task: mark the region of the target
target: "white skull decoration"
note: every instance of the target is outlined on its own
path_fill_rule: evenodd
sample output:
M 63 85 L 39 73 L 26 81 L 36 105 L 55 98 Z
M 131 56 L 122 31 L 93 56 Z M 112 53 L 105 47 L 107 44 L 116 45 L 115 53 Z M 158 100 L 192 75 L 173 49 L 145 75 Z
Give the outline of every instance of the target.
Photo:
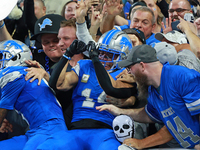
M 133 138 L 134 126 L 134 122 L 130 116 L 124 115 L 120 115 L 116 117 L 115 118 L 113 121 L 113 128 L 116 138 L 121 142 L 122 142 L 126 139 L 129 138 Z

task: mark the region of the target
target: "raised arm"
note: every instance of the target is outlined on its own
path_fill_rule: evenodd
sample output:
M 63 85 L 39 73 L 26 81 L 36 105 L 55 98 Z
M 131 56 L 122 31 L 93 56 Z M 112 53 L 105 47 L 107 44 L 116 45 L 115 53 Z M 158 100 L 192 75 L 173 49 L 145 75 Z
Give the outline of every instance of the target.
M 90 58 L 91 58 L 95 69 L 96 75 L 100 84 L 102 88 L 105 92 L 107 95 L 112 96 L 118 98 L 129 98 L 129 97 L 137 94 L 137 91 L 136 87 L 132 86 L 127 87 L 127 83 L 126 85 L 122 82 L 118 82 L 113 79 L 107 72 L 99 60 L 98 55 L 99 52 L 97 47 L 95 43 L 91 41 L 87 46 L 87 48 L 89 52 Z
M 68 60 L 70 60 L 73 55 L 76 54 L 83 53 L 81 52 L 85 51 L 85 45 L 82 41 L 74 40 L 71 45 L 67 49 L 65 53 L 53 71 L 49 80 L 49 86 L 53 88 L 53 89 L 58 88 L 56 89 L 66 91 L 70 89 L 74 86 L 75 86 L 78 81 L 78 77 L 74 71 L 68 72 L 66 72 L 66 71 L 68 64 Z
M 89 29 L 88 31 L 87 26 L 85 21 L 85 17 L 87 13 L 89 0 L 84 1 L 82 0 L 80 2 L 79 0 L 76 10 L 76 27 L 77 29 L 76 34 L 79 40 L 83 41 L 86 45 L 89 41 L 92 41 L 93 39 L 89 32 Z
M 103 9 L 105 9 L 105 11 L 102 21 L 100 25 L 100 30 L 102 34 L 112 29 L 113 29 L 113 28 L 115 24 L 115 17 L 121 13 L 123 5 L 121 3 L 120 5 L 120 0 L 105 0 L 105 6 L 103 6 Z
M 191 49 L 198 58 L 200 59 L 200 40 L 198 36 L 193 32 L 190 26 L 190 22 L 185 21 L 185 20 L 180 17 L 179 16 L 180 22 L 178 25 L 178 27 L 181 31 L 185 33 L 189 42 Z
M 3 20 L 1 20 L 0 23 L 0 41 L 8 40 L 12 40 L 12 38 L 8 31 L 7 30 L 7 29 Z

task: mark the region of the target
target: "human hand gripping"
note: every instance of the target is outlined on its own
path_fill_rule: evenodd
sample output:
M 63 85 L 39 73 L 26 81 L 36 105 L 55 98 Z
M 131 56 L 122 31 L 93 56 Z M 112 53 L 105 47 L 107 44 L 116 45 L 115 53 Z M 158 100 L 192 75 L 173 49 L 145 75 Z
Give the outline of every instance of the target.
M 85 43 L 79 40 L 75 39 L 70 46 L 69 46 L 64 54 L 65 57 L 69 58 L 70 56 L 70 58 L 74 56 L 73 55 L 82 53 L 83 52 L 86 50 L 86 46 Z
M 42 68 L 41 67 L 40 65 L 37 61 L 27 60 L 25 62 L 28 66 L 32 66 L 31 67 L 24 70 L 28 72 L 25 77 L 25 79 L 26 81 L 30 79 L 31 78 L 33 78 L 29 81 L 32 82 L 37 79 L 38 79 L 38 85 L 40 85 L 42 79 L 45 78 L 48 82 L 49 78 L 49 74 Z
M 141 140 L 140 139 L 130 138 L 126 139 L 123 141 L 123 145 L 124 144 L 128 146 L 135 148 L 139 150 L 143 148 L 140 147 L 141 143 L 140 142 Z
M 89 56 L 91 59 L 96 58 L 98 58 L 99 52 L 99 47 L 96 47 L 96 43 L 92 41 L 89 41 L 88 45 L 86 47 L 88 48 L 86 48 L 89 52 Z
M 0 130 L 1 133 L 8 133 L 8 131 L 13 132 L 12 127 L 13 129 L 12 123 L 11 125 L 7 119 L 4 119 L 1 125 Z

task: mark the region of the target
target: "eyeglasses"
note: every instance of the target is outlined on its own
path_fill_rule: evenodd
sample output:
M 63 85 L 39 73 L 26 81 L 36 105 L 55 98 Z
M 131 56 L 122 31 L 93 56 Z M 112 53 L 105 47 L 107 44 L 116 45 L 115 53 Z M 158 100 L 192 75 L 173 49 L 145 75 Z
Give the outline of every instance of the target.
M 185 11 L 189 11 L 189 9 L 186 9 L 179 8 L 175 9 L 169 9 L 168 11 L 169 13 L 173 13 L 175 10 L 177 13 L 181 13 Z

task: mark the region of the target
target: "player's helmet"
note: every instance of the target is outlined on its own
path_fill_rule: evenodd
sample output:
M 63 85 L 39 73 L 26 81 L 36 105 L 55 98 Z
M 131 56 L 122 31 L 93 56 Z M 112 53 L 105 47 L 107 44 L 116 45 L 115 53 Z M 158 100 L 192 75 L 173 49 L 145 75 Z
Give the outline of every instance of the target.
M 100 38 L 98 42 L 99 46 L 99 49 L 100 53 L 99 58 L 102 63 L 103 61 L 105 66 L 107 62 L 108 63 L 113 63 L 113 65 L 111 69 L 106 71 L 112 71 L 116 69 L 120 69 L 117 64 L 120 61 L 126 58 L 127 56 L 127 55 L 132 48 L 132 42 L 128 35 L 125 32 L 118 30 L 113 29 L 103 34 Z M 105 53 L 108 53 L 107 58 L 110 58 L 108 59 L 103 59 Z
M 133 138 L 134 130 L 134 122 L 130 116 L 126 115 L 120 115 L 116 117 L 115 118 L 113 121 L 113 128 L 116 138 L 121 142 L 122 142 L 126 139 L 129 138 Z
M 32 54 L 30 50 L 27 45 L 21 42 L 22 41 L 14 40 L 8 40 L 0 43 L 0 70 L 1 70 L 10 66 L 26 66 L 25 62 L 23 61 L 28 60 L 32 60 Z

